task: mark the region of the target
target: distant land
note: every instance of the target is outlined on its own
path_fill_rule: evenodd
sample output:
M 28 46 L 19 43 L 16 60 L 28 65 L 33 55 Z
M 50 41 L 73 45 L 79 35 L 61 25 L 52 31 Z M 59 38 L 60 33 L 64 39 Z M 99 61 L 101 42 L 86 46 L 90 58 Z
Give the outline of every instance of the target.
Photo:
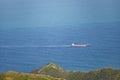
M 73 71 L 67 71 L 63 69 L 57 65 L 53 63 L 50 62 L 44 66 L 37 69 L 32 70 L 30 73 L 26 73 L 18 72 L 11 71 L 5 72 L 0 74 L 0 80 L 120 80 L 120 69 L 117 70 L 112 68 L 104 68 L 91 71 L 87 72 Z

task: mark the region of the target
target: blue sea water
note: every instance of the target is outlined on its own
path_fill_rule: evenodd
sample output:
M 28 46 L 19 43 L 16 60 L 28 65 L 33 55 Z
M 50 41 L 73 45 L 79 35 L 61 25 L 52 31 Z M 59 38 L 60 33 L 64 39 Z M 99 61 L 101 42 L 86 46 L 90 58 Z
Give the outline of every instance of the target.
M 22 72 L 29 72 L 33 69 L 38 68 L 48 63 L 48 62 L 52 62 L 58 65 L 67 70 L 72 70 L 87 71 L 94 70 L 99 68 L 112 67 L 116 69 L 120 69 L 120 24 L 118 23 L 100 23 L 96 24 L 82 24 L 78 26 L 59 26 L 39 27 L 0 27 L 0 72 L 4 72 L 10 70 L 12 70 Z M 91 45 L 88 47 L 72 47 L 70 46 L 72 42 L 77 43 L 87 43 Z

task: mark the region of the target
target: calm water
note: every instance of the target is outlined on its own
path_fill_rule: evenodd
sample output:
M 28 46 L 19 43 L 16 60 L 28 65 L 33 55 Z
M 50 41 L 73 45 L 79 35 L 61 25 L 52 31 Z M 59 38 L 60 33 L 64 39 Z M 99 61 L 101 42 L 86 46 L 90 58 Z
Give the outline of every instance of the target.
M 22 28 L 24 27 L 19 28 L 15 27 L 8 28 L 2 27 L 0 29 L 0 72 L 11 70 L 22 72 L 29 72 L 33 69 L 40 67 L 48 63 L 48 62 L 52 62 L 57 64 L 63 68 L 67 70 L 75 70 L 86 71 L 107 67 L 112 67 L 120 70 L 120 24 L 116 23 L 112 24 L 112 23 L 109 24 L 93 24 L 76 26 L 72 26 L 46 27 L 28 27 Z M 70 47 L 71 42 L 80 43 L 87 43 L 92 45 L 88 47 Z

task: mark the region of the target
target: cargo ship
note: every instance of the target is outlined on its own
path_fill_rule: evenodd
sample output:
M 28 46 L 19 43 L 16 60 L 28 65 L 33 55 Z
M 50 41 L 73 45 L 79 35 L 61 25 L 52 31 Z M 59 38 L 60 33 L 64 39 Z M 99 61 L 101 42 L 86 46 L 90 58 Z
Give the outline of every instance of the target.
M 86 47 L 90 45 L 88 44 L 78 44 L 72 43 L 71 46 L 74 47 Z

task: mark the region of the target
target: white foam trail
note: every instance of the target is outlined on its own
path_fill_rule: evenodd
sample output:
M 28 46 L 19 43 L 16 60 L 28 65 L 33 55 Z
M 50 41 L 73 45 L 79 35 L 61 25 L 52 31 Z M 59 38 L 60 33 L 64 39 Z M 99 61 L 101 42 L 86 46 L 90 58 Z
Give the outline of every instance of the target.
M 49 45 L 47 46 L 41 46 L 44 47 L 70 47 L 70 45 Z

